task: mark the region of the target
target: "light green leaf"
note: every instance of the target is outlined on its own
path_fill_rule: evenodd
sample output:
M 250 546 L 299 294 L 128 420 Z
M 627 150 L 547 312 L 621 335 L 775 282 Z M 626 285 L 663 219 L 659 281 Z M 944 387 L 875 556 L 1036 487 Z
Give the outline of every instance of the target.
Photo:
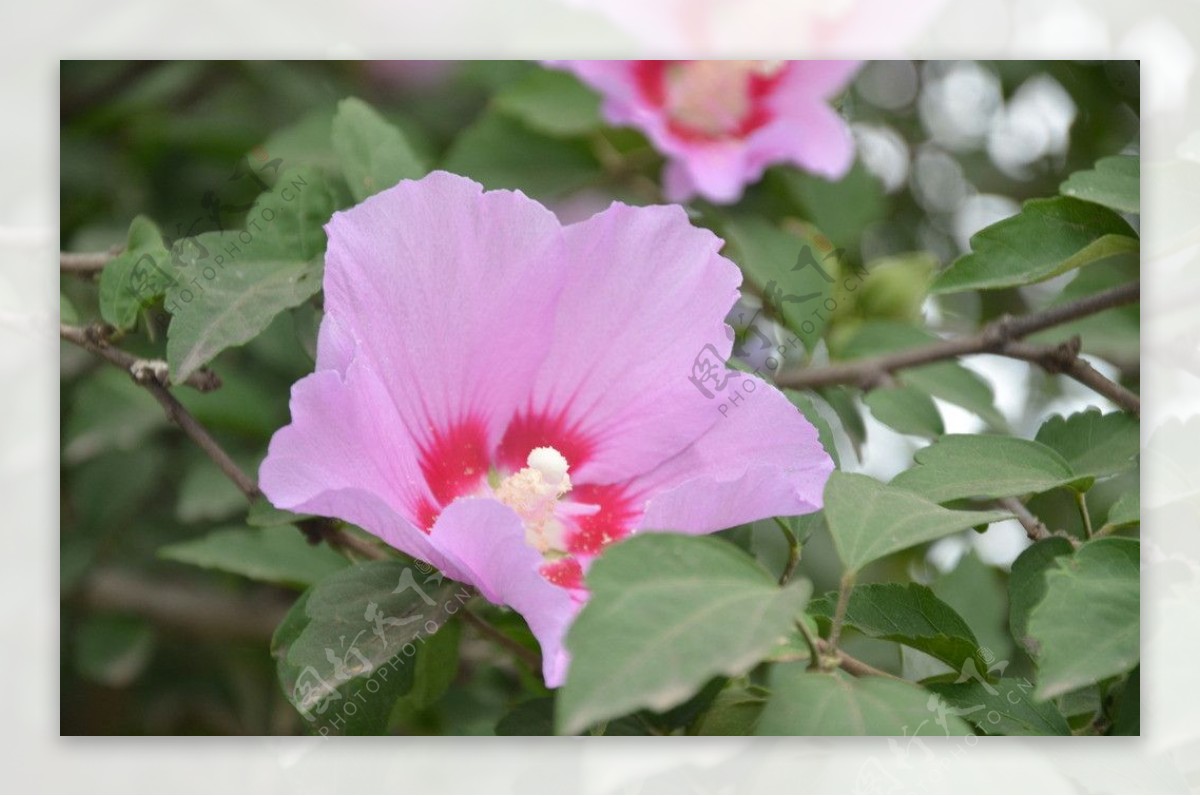
M 1054 567 L 1058 558 L 1071 555 L 1074 548 L 1067 539 L 1060 537 L 1050 537 L 1032 545 L 1022 552 L 1012 564 L 1009 580 L 1009 627 L 1014 640 L 1024 648 L 1033 658 L 1039 653 L 1037 641 L 1028 634 L 1029 616 L 1034 607 L 1044 598 L 1046 590 L 1045 572 Z
M 1028 633 L 1039 645 L 1037 699 L 1049 699 L 1108 677 L 1129 671 L 1138 664 L 1140 651 L 1140 545 L 1136 540 L 1108 537 L 1086 543 L 1071 556 L 1059 559 L 1057 568 L 1046 571 L 1046 596 L 1033 608 L 1028 621 Z
M 561 197 L 593 182 L 600 177 L 601 171 L 588 146 L 583 142 L 546 136 L 500 112 L 489 112 L 458 136 L 442 164 L 445 170 L 470 177 L 480 182 L 488 189 L 517 189 L 537 198 L 545 200 Z
M 803 217 L 809 220 L 839 247 L 850 251 L 851 256 L 857 256 L 864 228 L 884 218 L 887 206 L 881 181 L 865 167 L 860 159 L 843 178 L 835 182 L 792 168 L 775 169 L 771 173 L 781 179 L 786 189 L 803 209 Z
M 574 136 L 587 134 L 602 127 L 599 96 L 570 74 L 556 70 L 538 69 L 502 89 L 494 95 L 492 101 L 499 110 L 520 120 L 533 129 L 555 136 Z
M 971 253 L 959 258 L 935 280 L 932 292 L 943 293 L 1011 287 L 1039 282 L 1065 272 L 1120 254 L 1138 251 L 1138 236 L 1125 220 L 1112 211 L 1091 203 L 1068 197 L 1029 200 L 1018 214 L 983 229 L 971 238 Z
M 201 538 L 159 548 L 158 555 L 163 558 L 204 568 L 233 573 L 253 580 L 300 587 L 311 585 L 347 566 L 347 560 L 327 546 L 309 544 L 302 533 L 293 526 L 278 526 L 273 528 L 253 529 L 232 527 L 215 530 Z
M 1093 169 L 1075 172 L 1059 186 L 1061 194 L 1102 205 L 1121 212 L 1140 213 L 1140 160 L 1138 156 L 1118 155 L 1102 158 L 1096 163 Z
M 332 143 L 347 182 L 355 199 L 359 201 L 395 185 L 402 179 L 415 179 L 425 175 L 426 169 L 400 130 L 386 121 L 376 110 L 358 98 L 351 97 L 341 101 L 332 123 Z
M 781 590 L 770 575 L 736 547 L 716 538 L 645 532 L 608 548 L 588 572 L 589 601 L 568 631 L 567 644 L 573 660 L 557 704 L 559 732 L 573 735 L 596 723 L 646 706 L 660 712 L 684 702 L 715 675 L 741 675 L 769 654 L 800 614 L 810 591 L 807 582 L 798 581 Z
M 397 700 L 411 689 L 418 657 L 428 640 L 472 594 L 459 584 L 440 584 L 440 576 L 425 578 L 412 566 L 396 559 L 347 566 L 305 591 L 277 629 L 270 645 L 284 693 L 305 719 L 308 730 L 322 734 L 378 734 L 385 731 Z
M 1013 437 L 994 435 L 945 435 L 929 446 L 916 452 L 914 458 L 918 466 L 902 472 L 891 482 L 893 486 L 910 490 L 938 503 L 964 498 L 997 498 L 1043 492 L 1079 480 L 1068 464 L 1056 451 L 1040 443 Z
M 1135 490 L 1121 496 L 1110 509 L 1105 524 L 1118 528 L 1129 527 L 1140 523 L 1140 492 Z
M 936 437 L 943 434 L 945 430 L 941 416 L 936 405 L 928 393 L 913 387 L 889 387 L 872 390 L 864 395 L 864 401 L 876 419 L 901 433 L 929 437 Z
M 840 461 L 835 439 L 831 426 L 821 414 L 810 396 L 805 393 L 784 388 L 784 393 L 792 403 L 817 430 L 819 439 L 824 449 L 830 456 L 836 466 L 840 468 Z
M 742 214 L 729 216 L 721 220 L 721 229 L 727 241 L 734 249 L 728 255 L 741 266 L 747 278 L 762 293 L 764 306 L 772 313 L 811 350 L 824 331 L 830 314 L 823 302 L 832 295 L 837 270 L 824 260 L 830 256 L 829 246 L 820 247 L 814 239 L 800 237 L 777 227 L 760 216 Z
M 1132 415 L 1122 412 L 1101 413 L 1099 409 L 1090 408 L 1065 418 L 1060 415 L 1053 416 L 1040 427 L 1035 437 L 1036 441 L 1056 450 L 1068 463 L 1076 477 L 1100 478 L 1122 472 L 1135 464 L 1140 445 L 1140 428 L 1138 420 Z
M 840 673 L 826 674 L 809 672 L 800 664 L 777 664 L 772 669 L 770 683 L 771 695 L 758 722 L 756 734 L 762 736 L 794 735 L 811 736 L 910 736 L 917 735 L 962 736 L 974 735 L 969 726 L 953 714 L 939 714 L 931 694 L 918 686 L 894 680 L 872 677 L 857 679 Z
M 246 230 L 207 233 L 176 243 L 182 266 L 178 280 L 167 293 L 166 308 L 173 316 L 168 333 L 167 356 L 173 381 L 180 382 L 225 349 L 245 343 L 263 331 L 279 312 L 303 303 L 321 288 L 325 236 L 322 226 L 341 205 L 340 191 L 312 170 L 286 172 L 271 191 L 262 195 L 248 214 Z
M 960 671 L 967 660 L 974 660 L 976 671 L 985 672 L 989 666 L 980 653 L 980 644 L 969 626 L 950 606 L 938 599 L 928 587 L 914 583 L 904 584 L 888 583 L 856 586 L 851 593 L 843 623 L 870 637 L 894 641 L 924 652 L 946 663 L 956 671 Z M 829 622 L 834 612 L 837 595 L 832 593 L 810 603 L 808 613 Z
M 120 329 L 130 329 L 135 326 L 139 313 L 164 295 L 172 281 L 169 255 L 158 227 L 145 216 L 137 216 L 130 225 L 126 249 L 102 269 L 99 281 L 99 307 L 102 318 L 108 323 Z
M 1012 517 L 1011 513 L 1000 511 L 957 511 L 943 508 L 910 491 L 881 483 L 865 475 L 834 472 L 826 485 L 824 514 L 840 558 L 848 571 L 856 572 L 869 563 L 886 555 L 969 528 Z
M 1070 735 L 1071 731 L 1066 720 L 1052 701 L 1036 702 L 1032 697 L 1034 685 L 1026 679 L 1004 678 L 991 685 L 973 678 L 961 683 L 928 683 L 926 688 L 938 695 L 960 716 L 986 734 L 1027 736 Z
M 766 696 L 761 689 L 737 688 L 729 688 L 719 693 L 712 705 L 700 716 L 694 727 L 690 729 L 689 734 L 699 736 L 749 736 L 754 734 L 766 702 Z

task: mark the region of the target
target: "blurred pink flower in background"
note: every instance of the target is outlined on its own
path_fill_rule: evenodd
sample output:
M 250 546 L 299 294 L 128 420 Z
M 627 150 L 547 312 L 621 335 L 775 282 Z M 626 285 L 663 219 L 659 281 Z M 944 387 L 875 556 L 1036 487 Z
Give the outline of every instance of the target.
M 631 207 L 616 203 L 588 220 L 564 227 L 549 210 L 518 192 L 486 191 L 468 179 L 438 171 L 419 181 L 407 181 L 333 217 L 328 226 L 324 306 L 315 372 L 293 386 L 290 424 L 276 433 L 260 472 L 263 492 L 279 508 L 346 519 L 523 615 L 542 647 L 546 685 L 562 684 L 568 661 L 562 643 L 567 628 L 586 596 L 582 574 L 605 546 L 642 528 L 703 535 L 752 520 L 814 512 L 833 466 L 811 426 L 780 391 L 754 377 L 725 369 L 731 346 L 723 319 L 738 295 L 739 271 L 718 253 L 721 239 L 691 225 L 679 206 Z M 716 361 L 715 383 L 736 378 L 744 399 L 731 411 L 695 382 L 694 369 L 707 351 Z
M 769 165 L 788 163 L 829 179 L 841 178 L 854 162 L 854 143 L 849 127 L 828 102 L 846 87 L 861 63 L 857 61 L 548 61 L 548 65 L 571 71 L 603 96 L 603 112 L 609 123 L 639 128 L 668 160 L 663 177 L 664 193 L 670 201 L 685 201 L 697 195 L 719 204 L 738 201 L 746 186 L 758 180 Z

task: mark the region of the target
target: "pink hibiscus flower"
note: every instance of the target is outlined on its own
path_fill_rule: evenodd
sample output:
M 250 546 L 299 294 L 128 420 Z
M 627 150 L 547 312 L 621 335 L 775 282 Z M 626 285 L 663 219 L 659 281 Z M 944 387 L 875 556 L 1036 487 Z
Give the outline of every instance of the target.
M 691 225 L 679 206 L 633 207 L 617 204 L 585 221 L 563 227 L 549 210 L 518 192 L 486 191 L 468 179 L 438 171 L 419 181 L 406 181 L 332 218 L 328 225 L 324 306 L 315 371 L 292 388 L 292 423 L 275 434 L 260 473 L 263 492 L 279 508 L 346 519 L 523 615 L 542 647 L 546 685 L 561 685 L 568 664 L 562 638 L 586 595 L 582 574 L 606 545 L 642 529 L 704 534 L 760 518 L 816 511 L 832 465 L 813 428 L 778 390 L 751 376 L 724 370 L 731 344 L 723 318 L 737 296 L 739 270 L 719 254 L 720 239 Z M 693 366 L 710 353 L 745 397 L 732 408 L 696 388 Z
M 611 124 L 638 127 L 668 160 L 663 179 L 665 195 L 672 201 L 686 201 L 697 194 L 716 203 L 731 203 L 740 198 L 745 186 L 758 180 L 768 166 L 787 162 L 831 180 L 843 177 L 854 161 L 854 144 L 849 127 L 827 101 L 843 90 L 861 63 L 857 61 L 557 61 L 547 63 L 570 71 L 603 96 L 603 114 Z

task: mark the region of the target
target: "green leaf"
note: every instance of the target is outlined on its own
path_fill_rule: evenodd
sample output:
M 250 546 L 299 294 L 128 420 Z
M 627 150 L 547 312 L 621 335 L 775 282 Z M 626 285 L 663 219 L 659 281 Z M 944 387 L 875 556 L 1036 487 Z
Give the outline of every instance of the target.
M 792 403 L 817 430 L 820 442 L 833 461 L 836 467 L 840 467 L 840 461 L 835 439 L 831 426 L 821 414 L 810 396 L 797 390 L 783 389 L 784 393 Z
M 884 217 L 887 207 L 882 184 L 863 164 L 861 160 L 857 161 L 842 179 L 834 182 L 791 168 L 774 169 L 771 174 L 778 174 L 788 191 L 804 210 L 803 217 L 809 220 L 835 243 L 837 247 L 849 250 L 852 256 L 857 255 L 864 229 Z
M 68 297 L 64 294 L 60 293 L 60 322 L 70 324 L 77 324 L 79 320 L 78 312 Z
M 168 332 L 167 356 L 173 381 L 180 382 L 226 348 L 243 344 L 261 333 L 280 311 L 302 304 L 321 288 L 325 235 L 322 226 L 341 205 L 339 190 L 312 170 L 285 172 L 272 191 L 261 195 L 247 216 L 247 230 L 205 233 L 176 243 L 178 256 L 183 265 L 177 282 L 167 293 L 166 308 L 173 316 Z
M 188 524 L 226 520 L 245 508 L 245 496 L 207 456 L 197 455 L 191 462 L 179 483 L 178 497 L 175 509 L 175 516 L 181 523 Z M 245 472 L 253 472 L 256 468 L 246 464 L 234 457 Z
M 277 629 L 270 645 L 283 691 L 305 719 L 309 730 L 321 734 L 377 734 L 385 731 L 397 700 L 413 687 L 416 659 L 429 639 L 471 596 L 471 590 L 457 584 L 441 584 L 439 575 L 423 579 L 414 567 L 396 559 L 364 563 L 342 569 L 305 591 Z
M 1117 705 L 1111 735 L 1132 736 L 1140 736 L 1140 666 L 1134 668 L 1121 689 L 1120 700 Z
M 361 201 L 396 184 L 403 179 L 416 179 L 426 174 L 426 169 L 400 130 L 386 121 L 374 108 L 356 97 L 341 100 L 332 123 L 332 143 L 346 180 L 355 199 Z
M 102 615 L 88 618 L 79 628 L 75 638 L 74 657 L 76 668 L 83 677 L 111 688 L 126 688 L 135 681 L 149 662 L 154 650 L 155 642 L 153 629 L 144 621 L 124 616 Z
M 1110 509 L 1105 524 L 1118 529 L 1140 524 L 1140 492 L 1135 490 L 1121 496 Z
M 1067 197 L 1027 201 L 1019 214 L 982 229 L 971 238 L 971 253 L 959 258 L 935 280 L 932 292 L 943 293 L 1012 287 L 1043 281 L 1057 275 L 1119 254 L 1138 251 L 1139 245 L 1137 235 L 1127 222 L 1114 212 L 1090 203 Z
M 995 409 L 993 392 L 986 381 L 969 369 L 955 362 L 941 362 L 900 371 L 896 378 L 902 385 L 915 388 L 972 412 L 997 429 L 1005 429 L 1007 424 L 1003 416 Z M 892 321 L 868 321 L 860 326 L 851 338 L 836 352 L 839 359 L 853 359 L 888 354 L 937 342 L 940 338 L 923 328 Z
M 517 705 L 497 723 L 495 730 L 496 736 L 554 736 L 555 699 L 552 695 L 528 700 Z
M 818 393 L 829 405 L 841 422 L 843 429 L 850 440 L 855 451 L 855 455 L 861 457 L 861 447 L 866 438 L 866 430 L 862 414 L 851 390 L 841 386 L 832 386 L 818 389 Z
M 1026 679 L 1004 678 L 993 684 L 974 679 L 959 683 L 928 683 L 925 687 L 939 696 L 960 716 L 984 733 L 990 735 L 1012 735 L 1027 736 L 1070 735 L 1071 731 L 1066 719 L 1051 701 L 1039 702 L 1032 700 L 1033 684 Z
M 473 178 L 489 189 L 519 189 L 532 196 L 544 200 L 557 198 L 590 184 L 600 177 L 600 168 L 587 145 L 582 142 L 545 136 L 504 114 L 490 111 L 459 135 L 446 156 L 443 166 L 445 170 Z
M 158 555 L 163 558 L 204 568 L 233 573 L 253 580 L 300 587 L 311 585 L 347 566 L 347 560 L 327 546 L 309 544 L 302 533 L 293 526 L 279 526 L 274 528 L 252 529 L 231 527 L 214 530 L 202 538 L 159 548 Z
M 1019 644 L 1033 657 L 1037 657 L 1039 651 L 1037 641 L 1028 634 L 1028 623 L 1030 614 L 1034 607 L 1044 598 L 1046 590 L 1045 572 L 1055 567 L 1055 562 L 1059 557 L 1072 555 L 1074 548 L 1067 539 L 1060 537 L 1051 537 L 1033 544 L 1022 552 L 1012 564 L 1009 580 L 1009 627 L 1014 640 Z
M 415 709 L 426 709 L 436 704 L 454 682 L 459 670 L 459 647 L 461 636 L 461 622 L 450 621 L 443 624 L 436 634 L 429 638 L 417 659 L 413 685 L 410 691 L 402 700 L 405 705 Z
M 256 527 L 270 527 L 282 525 L 292 525 L 307 519 L 311 519 L 312 515 L 297 514 L 292 512 L 275 508 L 266 498 L 260 497 L 251 504 L 247 517 L 247 524 Z
M 1060 194 L 1092 202 L 1121 212 L 1140 213 L 1140 160 L 1139 156 L 1117 155 L 1098 160 L 1093 169 L 1076 172 L 1060 185 Z
M 567 643 L 573 661 L 557 702 L 559 732 L 572 735 L 598 722 L 644 707 L 661 712 L 684 702 L 715 675 L 740 675 L 764 658 L 783 637 L 803 609 L 810 587 L 800 580 L 780 590 L 771 576 L 738 548 L 719 539 L 671 534 L 643 533 L 608 548 L 587 573 L 592 596 L 568 632 Z
M 758 688 L 729 688 L 719 693 L 711 707 L 701 716 L 688 734 L 699 736 L 753 736 L 766 703 L 766 695 Z
M 848 572 L 856 572 L 869 563 L 892 553 L 969 528 L 1012 517 L 1011 513 L 1000 511 L 954 511 L 937 505 L 912 492 L 881 483 L 865 475 L 834 472 L 826 485 L 824 515 L 838 553 Z
M 726 216 L 721 222 L 721 230 L 733 250 L 729 254 L 742 268 L 748 280 L 762 293 L 764 306 L 775 315 L 811 350 L 824 331 L 830 315 L 824 301 L 832 296 L 835 275 L 824 261 L 829 256 L 828 245 L 823 249 L 813 239 L 803 238 L 779 228 L 762 217 L 742 214 Z
M 845 624 L 872 638 L 879 638 L 903 644 L 926 653 L 960 671 L 967 660 L 974 660 L 976 671 L 987 671 L 988 665 L 979 652 L 980 644 L 969 626 L 950 606 L 938 599 L 928 587 L 914 583 L 905 584 L 890 583 L 859 585 L 852 590 L 844 620 Z M 832 593 L 810 603 L 809 614 L 825 620 L 831 620 L 838 595 Z
M 941 436 L 945 430 L 941 416 L 934 402 L 928 393 L 913 387 L 891 387 L 872 390 L 864 395 L 864 401 L 876 419 L 901 433 L 929 437 Z
M 1028 633 L 1039 645 L 1037 699 L 1048 699 L 1132 669 L 1139 661 L 1140 611 L 1140 545 L 1136 540 L 1108 537 L 1086 543 L 1071 556 L 1060 559 L 1056 568 L 1046 571 L 1046 596 L 1033 608 L 1028 621 Z
M 76 464 L 111 450 L 134 450 L 155 430 L 167 425 L 167 421 L 157 401 L 144 389 L 132 381 L 129 375 L 116 369 L 105 367 L 81 381 L 72 398 L 63 433 L 63 458 L 66 463 Z
M 1036 441 L 1056 450 L 1068 463 L 1076 477 L 1101 478 L 1119 473 L 1134 465 L 1140 448 L 1140 428 L 1138 420 L 1132 415 L 1122 412 L 1101 413 L 1099 409 L 1090 408 L 1064 419 L 1061 415 L 1054 415 L 1040 427 L 1035 437 Z
M 502 89 L 494 95 L 492 101 L 499 110 L 518 119 L 534 130 L 556 136 L 574 136 L 587 134 L 603 127 L 599 96 L 581 83 L 573 75 L 556 70 L 538 69 Z
M 973 734 L 969 726 L 953 714 L 938 715 L 935 702 L 931 707 L 931 694 L 918 686 L 890 679 L 871 677 L 857 679 L 840 673 L 828 674 L 808 672 L 800 664 L 778 664 L 772 668 L 770 683 L 771 695 L 758 722 L 756 734 L 762 736 L 794 735 L 813 736 L 910 736 L 914 735 L 965 736 Z
M 106 322 L 120 329 L 130 329 L 135 326 L 139 313 L 163 296 L 172 282 L 169 261 L 169 255 L 158 227 L 145 216 L 137 216 L 130 225 L 125 250 L 101 270 L 99 282 L 99 305 L 101 316 Z
M 916 466 L 897 475 L 891 485 L 912 491 L 938 503 L 965 498 L 997 498 L 1037 493 L 1073 483 L 1079 479 L 1062 456 L 1052 449 L 1038 442 L 1000 435 L 945 435 L 931 445 L 915 453 Z
M 999 666 L 1011 656 L 1013 646 L 1008 631 L 1008 597 L 1006 581 L 997 569 L 984 563 L 974 550 L 968 550 L 953 569 L 937 576 L 929 586 L 935 595 L 958 613 L 971 628 L 981 645 L 980 654 L 990 667 Z

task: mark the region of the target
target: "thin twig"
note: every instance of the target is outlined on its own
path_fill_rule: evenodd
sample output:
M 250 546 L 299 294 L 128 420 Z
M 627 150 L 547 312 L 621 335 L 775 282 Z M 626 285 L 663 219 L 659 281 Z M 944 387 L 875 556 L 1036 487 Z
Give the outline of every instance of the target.
M 803 619 L 799 619 L 795 623 L 810 652 L 810 669 L 817 670 L 821 669 L 822 661 L 821 640 L 812 634 L 805 623 Z
M 800 561 L 801 549 L 800 543 L 796 536 L 784 520 L 774 517 L 775 522 L 783 534 L 788 544 L 788 558 L 778 581 L 780 586 L 787 584 L 793 575 Z
M 991 353 L 1032 361 L 1055 372 L 1064 373 L 1094 389 L 1135 414 L 1141 409 L 1136 396 L 1105 378 L 1078 357 L 1078 348 L 1072 349 L 1072 341 L 1056 347 L 1040 348 L 1017 345 L 1017 341 L 1032 334 L 1115 307 L 1140 301 L 1140 282 L 1134 282 L 1072 302 L 1019 317 L 1006 316 L 990 323 L 974 335 L 943 340 L 925 346 L 907 349 L 893 353 L 825 366 L 781 373 L 775 381 L 779 386 L 799 389 L 846 384 L 872 389 L 887 382 L 895 371 L 972 354 Z
M 847 572 L 842 577 L 839 586 L 839 592 L 831 627 L 830 636 L 828 642 L 830 648 L 833 652 L 837 652 L 837 648 L 850 596 L 855 580 L 855 573 Z
M 1075 496 L 1085 533 L 1085 538 L 1089 539 L 1093 537 L 1093 528 L 1084 493 L 1076 491 Z
M 832 659 L 836 660 L 836 665 L 845 671 L 857 677 L 879 677 L 906 682 L 904 679 L 875 667 L 855 658 L 840 650 L 833 650 L 827 642 L 819 641 L 823 653 L 830 655 Z
M 124 247 L 116 246 L 104 252 L 75 253 L 67 252 L 60 252 L 60 271 L 64 273 L 70 273 L 82 275 L 91 275 L 99 272 L 121 253 Z
M 465 621 L 486 637 L 505 648 L 526 665 L 535 675 L 540 675 L 542 670 L 541 656 L 536 652 L 522 645 L 515 640 L 509 637 L 480 617 L 468 608 L 463 608 L 460 612 Z
M 1021 501 L 1013 497 L 1007 497 L 997 500 L 998 505 L 1012 513 L 1025 530 L 1027 535 L 1031 541 L 1036 542 L 1049 538 L 1052 534 L 1044 523 L 1024 506 Z
M 141 384 L 143 379 L 150 377 L 157 383 L 165 387 L 170 386 L 167 364 L 160 360 L 144 360 L 110 344 L 109 340 L 113 332 L 112 328 L 104 324 L 94 324 L 84 328 L 60 323 L 60 338 L 73 343 L 129 373 Z M 214 372 L 206 368 L 201 368 L 191 374 L 182 383 L 201 392 L 208 392 L 221 387 L 221 380 Z

